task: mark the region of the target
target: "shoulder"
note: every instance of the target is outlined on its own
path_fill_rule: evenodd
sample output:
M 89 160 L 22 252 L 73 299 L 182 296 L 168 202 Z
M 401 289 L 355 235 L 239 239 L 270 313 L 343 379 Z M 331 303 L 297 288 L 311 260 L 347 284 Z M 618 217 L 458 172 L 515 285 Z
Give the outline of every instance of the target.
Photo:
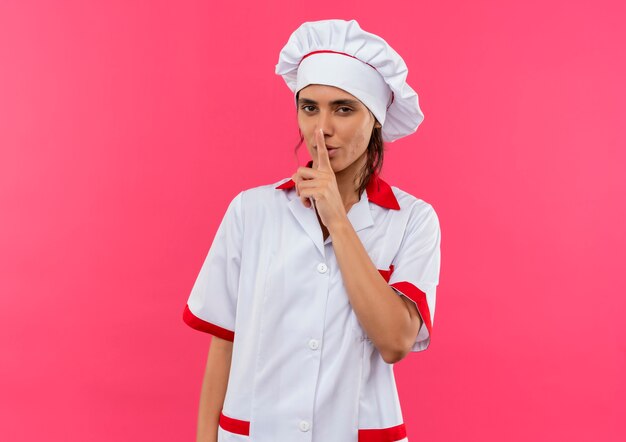
M 287 196 L 291 189 L 280 189 L 279 186 L 291 180 L 288 178 L 283 178 L 273 183 L 265 184 L 253 187 L 247 188 L 241 191 L 235 198 L 239 198 L 241 201 L 242 210 L 249 213 L 260 209 L 264 210 L 277 208 L 276 207 L 287 198 Z
M 400 207 L 400 213 L 403 213 L 407 217 L 416 220 L 431 217 L 437 218 L 437 214 L 432 204 L 396 186 L 391 185 L 391 189 Z
M 280 180 L 273 183 L 265 184 L 245 189 L 240 192 L 242 196 L 243 200 L 249 200 L 249 202 L 260 199 L 265 200 L 274 198 L 278 195 L 282 195 L 286 191 L 282 189 L 278 189 L 279 186 L 291 180 L 288 178 L 284 178 Z
M 394 186 L 391 186 L 400 206 L 399 212 L 402 219 L 397 223 L 398 231 L 402 232 L 402 247 L 408 246 L 410 250 L 434 250 L 439 247 L 441 232 L 439 218 L 433 206 L 428 202 L 405 191 Z

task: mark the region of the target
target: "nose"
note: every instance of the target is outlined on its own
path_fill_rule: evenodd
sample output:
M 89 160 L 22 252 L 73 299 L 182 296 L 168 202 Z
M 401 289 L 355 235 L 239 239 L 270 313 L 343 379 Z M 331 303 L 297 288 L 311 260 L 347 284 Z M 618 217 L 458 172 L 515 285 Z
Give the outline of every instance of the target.
M 315 129 L 318 131 L 322 129 L 324 136 L 331 135 L 332 133 L 332 119 L 330 113 L 324 110 L 320 110 L 318 114 L 318 118 L 317 125 Z

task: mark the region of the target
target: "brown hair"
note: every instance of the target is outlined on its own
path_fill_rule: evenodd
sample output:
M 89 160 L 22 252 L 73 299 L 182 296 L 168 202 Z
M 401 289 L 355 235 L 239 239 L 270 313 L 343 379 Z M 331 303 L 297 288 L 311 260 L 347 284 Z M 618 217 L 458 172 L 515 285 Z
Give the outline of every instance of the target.
M 384 148 L 384 143 L 382 137 L 382 128 L 376 126 L 380 125 L 376 119 L 367 149 L 367 159 L 365 164 L 360 173 L 361 178 L 357 190 L 359 198 L 361 197 L 362 193 L 368 185 L 370 179 L 374 173 L 379 174 L 383 166 Z M 296 159 L 298 150 L 304 141 L 304 137 L 300 131 L 300 139 L 295 148 Z

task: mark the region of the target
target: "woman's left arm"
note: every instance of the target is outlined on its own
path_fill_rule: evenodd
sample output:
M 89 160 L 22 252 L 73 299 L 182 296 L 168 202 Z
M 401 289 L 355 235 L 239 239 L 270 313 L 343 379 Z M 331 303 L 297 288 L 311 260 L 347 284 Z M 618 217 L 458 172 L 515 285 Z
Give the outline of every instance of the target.
M 415 341 L 421 325 L 421 318 L 414 302 L 403 296 L 399 296 L 383 277 L 375 266 L 347 217 L 344 222 L 336 223 L 329 227 L 329 232 L 332 237 L 333 249 L 339 265 L 351 305 L 361 325 L 385 361 L 390 364 L 396 363 L 406 356 Z
M 316 131 L 316 140 L 318 159 L 316 168 L 300 167 L 292 177 L 296 184 L 296 190 L 306 208 L 311 206 L 309 198 L 316 200 L 316 209 L 320 218 L 332 237 L 333 246 L 351 305 L 360 323 L 385 361 L 390 364 L 398 362 L 409 352 L 417 337 L 422 320 L 414 302 L 396 293 L 378 271 L 365 249 L 348 218 L 337 185 L 336 179 L 330 161 L 322 131 Z

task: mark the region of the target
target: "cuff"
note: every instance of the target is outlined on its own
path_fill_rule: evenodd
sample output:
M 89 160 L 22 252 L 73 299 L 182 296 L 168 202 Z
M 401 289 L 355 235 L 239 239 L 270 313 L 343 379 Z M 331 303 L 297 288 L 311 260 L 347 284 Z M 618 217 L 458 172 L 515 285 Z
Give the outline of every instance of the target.
M 212 323 L 206 321 L 199 318 L 192 313 L 188 305 L 186 305 L 183 314 L 183 320 L 186 324 L 195 329 L 203 332 L 208 333 L 223 339 L 233 342 L 234 340 L 234 332 L 216 325 Z

